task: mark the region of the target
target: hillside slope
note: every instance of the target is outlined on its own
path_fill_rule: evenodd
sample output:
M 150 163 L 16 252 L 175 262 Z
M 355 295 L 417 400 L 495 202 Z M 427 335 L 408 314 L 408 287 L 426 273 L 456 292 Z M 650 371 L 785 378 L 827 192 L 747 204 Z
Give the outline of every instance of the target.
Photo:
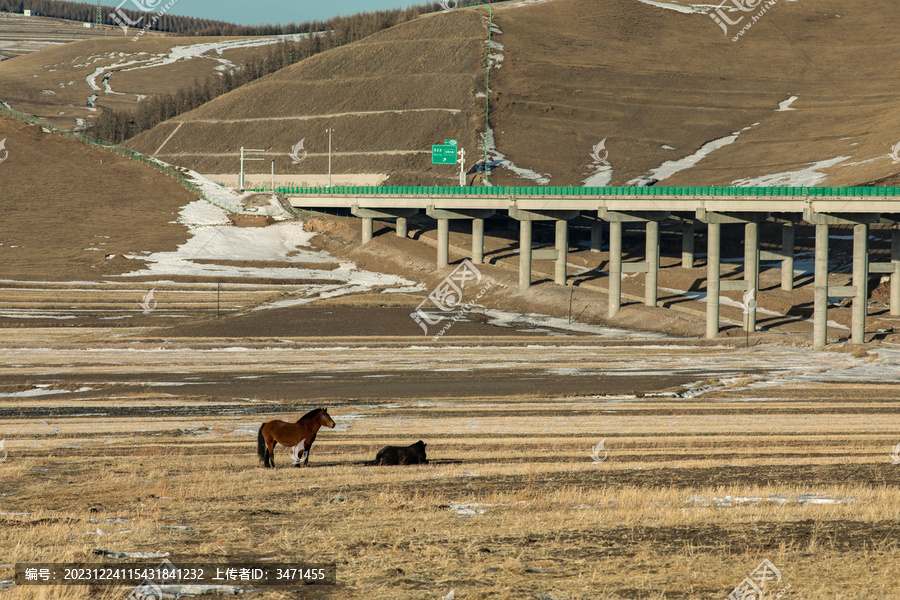
M 900 73 L 896 71 L 900 34 L 895 26 L 900 7 L 877 0 L 784 2 L 771 6 L 735 42 L 710 17 L 711 5 L 630 0 L 552 0 L 494 5 L 489 156 L 507 161 L 491 174 L 493 184 L 640 185 L 655 181 L 670 185 L 853 185 L 896 180 L 900 167 L 889 154 L 900 139 Z M 391 184 L 447 184 L 455 180 L 452 168 L 430 166 L 430 145 L 454 137 L 467 149 L 467 167 L 484 157 L 484 74 L 487 58 L 485 10 L 473 7 L 428 15 L 343 48 L 327 52 L 232 93 L 132 139 L 134 148 L 206 173 L 236 173 L 240 146 L 262 149 L 265 161 L 247 165 L 250 172 L 267 173 L 273 158 L 278 178 L 299 181 L 327 171 L 327 128 L 334 128 L 334 173 L 383 173 Z M 301 139 L 308 154 L 302 164 L 293 164 L 289 153 Z
M 0 61 L 75 41 L 113 35 L 117 35 L 108 28 L 97 29 L 84 26 L 83 22 L 38 16 L 27 16 L 0 11 Z
M 638 0 L 557 0 L 494 12 L 504 59 L 493 77 L 492 122 L 498 150 L 551 185 L 579 185 L 593 175 L 593 184 L 633 185 L 653 178 L 666 185 L 855 185 L 885 178 L 900 172 L 888 154 L 900 140 L 900 111 L 898 59 L 900 6 L 878 0 L 779 2 L 762 14 L 746 13 L 742 25 L 759 18 L 735 43 L 710 17 L 708 3 L 685 13 L 693 2 L 647 4 Z M 608 165 L 596 164 L 590 152 L 605 139 L 600 158 L 608 151 Z M 495 183 L 522 181 L 506 168 L 496 172 Z M 728 17 L 735 21 L 742 13 L 731 12 Z
M 284 39 L 295 39 L 299 36 L 270 36 L 246 38 L 145 36 L 136 41 L 120 35 L 71 43 L 0 62 L 0 100 L 16 110 L 39 116 L 55 126 L 70 129 L 90 121 L 103 107 L 131 110 L 142 100 L 153 95 L 171 93 L 188 88 L 196 81 L 203 82 L 210 76 L 241 65 L 250 58 L 270 51 L 270 47 Z
M 474 163 L 484 126 L 484 52 L 487 27 L 481 10 L 430 14 L 371 36 L 359 42 L 325 52 L 231 92 L 195 110 L 172 119 L 128 141 L 129 147 L 204 173 L 237 173 L 240 146 L 264 150 L 264 163 L 248 164 L 248 170 L 268 173 L 270 159 L 276 159 L 276 172 L 301 180 L 309 174 L 328 171 L 328 128 L 333 128 L 333 169 L 342 173 L 390 173 L 390 183 L 414 183 L 447 184 L 455 180 L 456 170 L 448 166 L 432 167 L 430 160 L 431 145 L 447 139 L 458 139 Z M 288 153 L 303 139 L 304 161 L 294 165 Z
M 43 128 L 0 116 L 0 138 L 5 149 L 0 151 L 0 206 L 4 215 L 0 222 L 0 279 L 65 281 L 70 280 L 92 280 L 141 268 L 142 261 L 123 258 L 122 254 L 169 250 L 187 239 L 187 228 L 174 222 L 180 208 L 197 197 L 170 178 L 139 162 L 53 134 L 42 132 Z

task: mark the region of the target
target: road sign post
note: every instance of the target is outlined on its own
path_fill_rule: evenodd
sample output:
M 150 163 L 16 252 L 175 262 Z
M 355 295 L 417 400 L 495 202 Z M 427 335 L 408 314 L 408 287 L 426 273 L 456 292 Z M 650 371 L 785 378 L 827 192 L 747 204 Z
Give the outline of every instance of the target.
M 459 181 L 461 186 L 465 186 L 464 155 L 465 157 L 464 149 L 458 147 L 458 140 L 445 140 L 444 144 L 432 145 L 432 164 L 437 164 L 460 165 Z
M 465 186 L 465 170 L 464 166 L 465 162 L 465 154 L 464 149 L 460 148 L 459 151 L 459 163 L 460 167 L 459 178 L 459 186 L 461 187 Z
M 432 164 L 457 164 L 457 140 L 445 140 L 444 144 L 434 145 L 432 147 Z
M 252 152 L 265 152 L 265 149 L 249 149 L 242 146 L 240 149 L 240 161 L 239 184 L 239 188 L 242 192 L 245 188 L 244 183 L 245 183 L 244 172 L 244 161 L 265 160 L 262 158 L 257 158 L 245 157 L 245 153 Z

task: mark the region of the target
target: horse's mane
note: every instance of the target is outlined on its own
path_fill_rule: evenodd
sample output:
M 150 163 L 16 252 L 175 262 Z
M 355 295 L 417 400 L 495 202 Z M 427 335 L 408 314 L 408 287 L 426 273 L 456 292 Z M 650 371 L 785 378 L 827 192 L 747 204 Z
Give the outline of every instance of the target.
M 304 415 L 297 421 L 298 423 L 305 420 L 311 419 L 326 409 L 320 407 L 310 411 Z

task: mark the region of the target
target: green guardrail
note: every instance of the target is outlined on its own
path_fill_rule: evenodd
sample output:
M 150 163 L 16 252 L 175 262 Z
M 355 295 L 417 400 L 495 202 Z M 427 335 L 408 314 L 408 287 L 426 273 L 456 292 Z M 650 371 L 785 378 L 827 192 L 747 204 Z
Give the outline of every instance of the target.
M 840 196 L 891 197 L 900 196 L 900 187 L 676 187 L 660 186 L 638 187 L 603 187 L 507 186 L 473 187 L 450 186 L 334 186 L 330 187 L 279 187 L 274 190 L 278 193 L 296 195 L 416 195 L 429 196 L 442 195 L 465 196 L 594 196 L 726 196 L 749 197 L 771 196 L 790 197 L 825 196 Z M 252 191 L 263 192 L 272 190 L 261 188 Z

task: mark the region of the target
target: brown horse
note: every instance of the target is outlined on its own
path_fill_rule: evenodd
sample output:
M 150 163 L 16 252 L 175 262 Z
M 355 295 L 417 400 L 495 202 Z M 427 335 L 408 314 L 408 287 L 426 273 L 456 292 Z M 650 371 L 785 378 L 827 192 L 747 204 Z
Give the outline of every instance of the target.
M 302 417 L 295 423 L 290 423 L 279 420 L 275 420 L 263 423 L 258 432 L 258 456 L 265 467 L 275 467 L 274 460 L 274 448 L 277 443 L 294 448 L 302 441 L 304 442 L 304 466 L 308 466 L 309 451 L 321 426 L 334 428 L 335 424 L 327 412 L 327 408 L 315 408 Z M 299 458 L 296 465 L 299 466 Z

